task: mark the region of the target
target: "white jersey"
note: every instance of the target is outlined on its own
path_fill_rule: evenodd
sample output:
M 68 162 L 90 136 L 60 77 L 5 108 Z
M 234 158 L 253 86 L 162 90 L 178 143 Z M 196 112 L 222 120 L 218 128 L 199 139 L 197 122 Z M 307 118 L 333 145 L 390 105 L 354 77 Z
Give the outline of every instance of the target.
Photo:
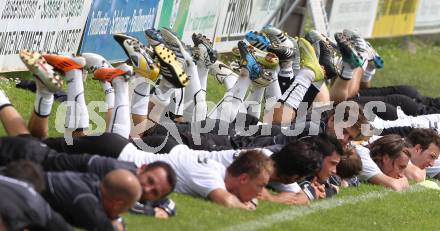
M 213 151 L 206 151 L 192 150 L 194 154 L 199 156 L 199 158 L 205 158 L 210 159 L 222 164 L 226 168 L 238 157 L 242 150 L 235 150 Z M 269 182 L 269 187 L 278 192 L 299 192 L 301 189 L 299 185 L 296 182 L 291 184 L 285 184 L 273 182 Z M 269 157 L 274 153 L 268 149 L 263 148 L 260 149 L 262 153 Z
M 355 148 L 357 153 L 360 157 L 362 162 L 362 169 L 359 176 L 361 180 L 367 181 L 368 180 L 373 177 L 377 175 L 383 174 L 379 167 L 377 165 L 371 158 L 369 149 L 360 145 L 356 145 Z
M 216 189 L 222 189 L 226 190 L 224 180 L 226 169 L 223 165 L 211 159 L 205 158 L 202 156 L 191 154 L 194 152 L 198 152 L 188 148 L 186 145 L 177 145 L 171 150 L 169 154 L 157 154 L 146 152 L 139 150 L 132 144 L 128 144 L 122 151 L 118 159 L 121 160 L 134 162 L 137 167 L 157 161 L 162 161 L 170 164 L 176 173 L 177 181 L 175 191 L 178 192 L 200 197 L 207 198 L 210 192 Z

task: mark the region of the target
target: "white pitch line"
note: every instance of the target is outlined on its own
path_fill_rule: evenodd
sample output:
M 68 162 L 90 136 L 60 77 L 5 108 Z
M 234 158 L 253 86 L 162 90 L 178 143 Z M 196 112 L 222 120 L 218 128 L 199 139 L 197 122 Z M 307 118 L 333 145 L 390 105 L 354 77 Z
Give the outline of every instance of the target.
M 322 202 L 313 203 L 309 206 L 305 207 L 295 207 L 288 209 L 282 211 L 277 213 L 272 214 L 250 221 L 238 224 L 221 229 L 218 231 L 234 231 L 241 230 L 239 231 L 255 230 L 271 226 L 271 225 L 286 221 L 291 221 L 297 218 L 304 216 L 323 210 L 330 209 L 345 205 L 351 204 L 355 204 L 359 202 L 363 202 L 368 200 L 386 197 L 394 191 L 389 190 L 385 191 L 379 191 L 367 193 L 362 195 L 352 196 L 341 198 L 334 198 L 321 201 Z M 427 190 L 427 188 L 419 186 L 414 186 L 407 190 L 399 193 L 417 192 Z

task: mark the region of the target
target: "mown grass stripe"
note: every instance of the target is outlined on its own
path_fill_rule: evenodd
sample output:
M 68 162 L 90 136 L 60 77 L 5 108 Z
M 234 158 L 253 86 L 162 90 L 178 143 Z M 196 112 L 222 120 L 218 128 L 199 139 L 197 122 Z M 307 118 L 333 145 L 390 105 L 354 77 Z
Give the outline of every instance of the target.
M 334 198 L 320 201 L 320 202 L 313 203 L 309 206 L 305 207 L 295 207 L 284 210 L 280 212 L 268 215 L 257 219 L 242 223 L 230 226 L 219 230 L 219 231 L 254 230 L 265 228 L 269 227 L 277 223 L 287 221 L 291 221 L 304 216 L 323 210 L 335 208 L 341 206 L 362 202 L 374 199 L 383 198 L 395 192 L 388 190 L 381 190 L 360 195 L 343 197 L 344 198 Z M 407 193 L 418 192 L 423 191 L 428 189 L 421 186 L 416 185 L 407 190 L 398 193 Z

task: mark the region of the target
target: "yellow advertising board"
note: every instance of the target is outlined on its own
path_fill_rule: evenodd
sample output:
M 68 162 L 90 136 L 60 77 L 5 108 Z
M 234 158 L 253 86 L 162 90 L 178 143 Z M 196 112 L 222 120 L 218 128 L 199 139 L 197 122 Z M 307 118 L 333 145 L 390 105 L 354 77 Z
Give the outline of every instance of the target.
M 417 8 L 418 8 L 419 0 L 379 0 L 376 15 L 372 37 L 385 37 L 405 35 L 412 34 L 414 30 Z

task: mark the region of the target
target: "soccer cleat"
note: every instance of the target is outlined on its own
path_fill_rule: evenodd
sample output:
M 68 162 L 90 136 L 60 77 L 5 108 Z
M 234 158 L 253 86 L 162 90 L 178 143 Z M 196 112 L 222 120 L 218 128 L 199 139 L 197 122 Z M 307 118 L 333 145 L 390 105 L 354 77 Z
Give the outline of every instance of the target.
M 250 45 L 249 44 L 248 49 L 252 54 L 253 54 L 256 59 L 258 63 L 262 65 L 262 67 L 270 69 L 274 69 L 278 67 L 279 63 L 279 59 L 274 53 L 270 52 L 263 51 L 254 47 Z
M 319 52 L 318 56 L 319 62 L 324 68 L 325 72 L 327 78 L 330 79 L 336 76 L 338 76 L 341 71 L 338 64 L 341 58 L 337 55 L 337 51 L 334 46 L 335 46 L 327 37 L 323 35 L 318 32 L 313 30 L 306 34 L 306 38 L 311 44 L 315 44 L 318 48 L 320 52 Z
M 372 60 L 373 58 L 372 56 L 373 55 L 368 52 L 368 46 L 365 40 L 358 34 L 353 31 L 346 29 L 344 29 L 342 33 L 353 45 L 358 54 L 364 61 L 365 63 L 365 60 Z
M 65 73 L 72 70 L 79 69 L 83 69 L 86 63 L 85 58 L 78 56 L 71 56 L 55 54 L 43 54 L 44 59 L 51 65 L 56 69 L 61 71 Z
M 164 39 L 166 43 L 165 44 L 167 47 L 173 51 L 178 60 L 181 64 L 182 65 L 184 70 L 190 65 L 193 60 L 190 51 L 187 50 L 185 45 L 184 44 L 171 30 L 166 28 L 161 28 L 160 33 Z
M 144 34 L 150 45 L 154 47 L 160 44 L 165 44 L 165 41 L 159 31 L 160 30 L 152 29 L 147 29 Z
M 275 53 L 263 51 L 256 48 L 251 45 L 247 45 L 247 48 L 252 54 L 260 65 L 262 65 L 262 67 L 270 69 L 275 69 L 279 64 L 279 60 Z M 237 57 L 235 58 L 240 58 L 241 56 L 240 49 L 237 47 L 233 47 L 232 52 L 233 56 Z
M 251 80 L 254 80 L 258 78 L 262 72 L 262 68 L 259 63 L 258 63 L 256 58 L 250 50 L 249 50 L 247 45 L 243 41 L 239 41 L 238 43 L 238 47 L 240 54 L 241 58 L 240 59 L 240 64 L 241 66 L 246 68 L 249 72 L 249 76 Z
M 293 48 L 293 46 L 292 42 L 288 39 L 288 35 L 286 33 L 279 29 L 270 25 L 266 25 L 268 26 L 264 26 L 261 32 L 265 34 L 273 45 L 285 46 L 286 47 Z
M 374 64 L 377 69 L 382 69 L 384 66 L 384 61 L 381 57 L 368 41 L 366 41 L 368 49 L 367 47 L 367 50 L 370 55 L 368 56 L 373 58 L 373 59 L 368 61 L 373 61 Z
M 161 75 L 171 83 L 177 88 L 181 88 L 187 86 L 189 79 L 188 75 L 184 71 L 180 62 L 178 61 L 176 56 L 173 51 L 168 48 L 165 45 L 161 44 L 154 47 L 154 50 L 157 56 L 160 61 L 160 69 Z
M 194 59 L 199 65 L 203 65 L 207 68 L 214 63 L 217 59 L 217 51 L 213 49 L 213 45 L 209 38 L 208 39 L 205 35 L 199 34 L 201 33 L 197 34 L 193 33 L 192 38 L 194 44 L 193 53 L 193 57 Z
M 93 72 L 94 78 L 94 79 L 111 82 L 113 79 L 119 76 L 123 76 L 127 74 L 127 71 L 122 70 L 118 68 L 110 67 L 102 67 L 97 69 Z
M 265 51 L 267 48 L 267 47 L 271 45 L 271 43 L 269 39 L 263 34 L 256 31 L 250 31 L 245 34 L 245 39 L 253 46 L 261 50 Z
M 115 34 L 114 37 L 115 39 L 124 50 L 128 56 L 133 66 L 133 70 L 140 75 L 154 82 L 158 79 L 160 70 L 157 64 L 153 60 L 149 53 L 146 51 L 146 47 L 135 38 L 124 34 Z
M 37 83 L 45 87 L 51 92 L 55 92 L 61 89 L 63 85 L 63 82 L 60 76 L 54 69 L 51 65 L 47 63 L 47 62 L 41 54 L 37 52 L 31 52 L 27 50 L 20 50 L 19 56 L 24 64 L 28 69 L 35 77 L 38 80 Z
M 353 46 L 343 34 L 344 33 L 335 33 L 334 37 L 338 45 L 340 53 L 341 53 L 343 61 L 349 64 L 352 68 L 356 68 L 362 66 L 363 62 L 362 58 L 359 56 L 357 52 Z
M 238 77 L 238 76 L 230 67 L 218 60 L 216 62 L 209 67 L 209 73 L 215 77 L 219 83 L 223 83 L 225 78 L 231 75 Z
M 86 63 L 85 68 L 86 70 L 92 73 L 99 68 L 105 68 L 112 67 L 112 65 L 102 56 L 98 54 L 94 53 L 84 53 L 80 55 L 86 59 Z
M 302 68 L 306 67 L 311 70 L 315 73 L 315 76 L 314 81 L 319 81 L 324 79 L 324 72 L 320 65 L 315 53 L 313 46 L 305 39 L 303 38 L 299 38 L 298 43 L 301 55 L 300 61 Z
M 295 53 L 295 49 L 277 45 L 270 45 L 267 49 L 267 51 L 273 53 L 278 57 L 280 61 L 291 61 L 294 59 Z

